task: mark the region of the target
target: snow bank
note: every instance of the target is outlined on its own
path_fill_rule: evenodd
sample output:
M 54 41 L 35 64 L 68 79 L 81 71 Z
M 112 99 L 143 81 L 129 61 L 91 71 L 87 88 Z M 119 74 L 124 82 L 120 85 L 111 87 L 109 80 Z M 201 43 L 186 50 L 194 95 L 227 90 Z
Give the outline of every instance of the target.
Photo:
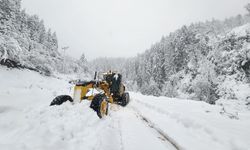
M 169 136 L 184 149 L 193 150 L 224 150 L 233 150 L 237 149 L 244 150 L 250 150 L 250 141 L 249 137 L 250 133 L 250 111 L 238 111 L 237 118 L 230 119 L 232 114 L 229 113 L 235 110 L 224 110 L 222 106 L 214 105 L 210 105 L 204 102 L 187 100 L 179 100 L 163 97 L 158 98 L 151 96 L 144 96 L 140 94 L 134 93 L 130 93 L 133 101 L 130 105 L 137 111 L 153 123 L 157 127 Z
M 72 77 L 60 75 L 60 78 L 55 78 L 43 76 L 38 73 L 27 70 L 23 70 L 13 69 L 9 70 L 4 67 L 0 66 L 0 146 L 0 150 L 52 150 L 56 149 L 67 150 L 98 149 L 116 150 L 121 148 L 120 143 L 120 132 L 118 129 L 118 122 L 113 121 L 111 117 L 101 120 L 99 119 L 94 111 L 89 108 L 90 102 L 88 101 L 83 101 L 82 103 L 74 105 L 68 102 L 60 106 L 56 106 L 50 107 L 49 104 L 55 96 L 62 94 L 72 94 L 72 85 L 68 84 L 68 80 L 72 80 Z M 114 143 L 110 143 L 110 137 L 112 137 Z
M 54 78 L 43 76 L 42 77 L 39 73 L 27 70 L 23 70 L 13 69 L 9 70 L 4 67 L 0 66 L 0 134 L 0 145 L 1 149 L 27 149 L 29 145 L 32 145 L 32 143 L 36 143 L 36 139 L 46 140 L 46 137 L 49 141 L 48 135 L 44 136 L 39 135 L 39 129 L 41 125 L 37 124 L 29 123 L 30 115 L 34 117 L 34 121 L 42 121 L 39 115 L 41 113 L 39 109 L 40 107 L 47 108 L 51 101 L 55 96 L 63 93 L 66 94 L 70 92 L 70 86 L 65 80 L 61 80 Z M 30 132 L 33 132 L 29 139 L 26 139 Z M 36 116 L 32 115 L 36 114 Z M 43 110 L 46 111 L 46 109 Z

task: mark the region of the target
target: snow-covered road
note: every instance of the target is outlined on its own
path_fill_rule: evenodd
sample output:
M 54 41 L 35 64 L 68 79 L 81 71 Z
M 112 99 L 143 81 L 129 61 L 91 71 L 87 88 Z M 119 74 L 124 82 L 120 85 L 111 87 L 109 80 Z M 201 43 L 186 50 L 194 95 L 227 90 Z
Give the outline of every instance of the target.
M 0 144 L 1 150 L 11 150 L 32 149 L 40 150 L 65 149 L 76 150 L 85 149 L 124 150 L 141 149 L 150 150 L 156 148 L 160 150 L 165 149 L 174 150 L 175 148 L 167 141 L 165 137 L 160 134 L 146 123 L 137 112 L 134 111 L 130 105 L 126 108 L 116 105 L 111 105 L 109 115 L 103 119 L 99 119 L 93 110 L 89 108 L 90 102 L 88 101 L 73 105 L 69 102 L 59 106 L 48 107 L 50 102 L 56 95 L 68 93 L 72 90 L 66 80 L 53 78 L 44 77 L 35 72 L 15 70 L 8 70 L 1 68 L 0 105 Z
M 57 149 L 68 150 L 125 150 L 139 150 L 137 149 L 150 150 L 154 149 L 161 150 L 185 150 L 228 150 L 233 149 L 246 150 L 250 149 L 250 113 L 246 110 L 239 111 L 233 120 L 228 114 L 235 114 L 234 110 L 229 110 L 225 113 L 220 106 L 214 106 L 201 102 L 186 100 L 174 99 L 163 97 L 144 96 L 137 93 L 130 92 L 131 97 L 131 101 L 127 107 L 123 107 L 116 105 L 111 105 L 109 115 L 103 119 L 99 119 L 93 110 L 89 108 L 90 101 L 84 101 L 81 103 L 73 105 L 69 102 L 65 103 L 60 106 L 49 107 L 49 104 L 55 95 L 65 94 L 69 94 L 72 90 L 65 77 L 60 79 L 54 78 L 44 77 L 34 72 L 15 70 L 7 70 L 0 67 L 0 78 L 1 82 L 0 87 L 0 150 L 53 150 Z

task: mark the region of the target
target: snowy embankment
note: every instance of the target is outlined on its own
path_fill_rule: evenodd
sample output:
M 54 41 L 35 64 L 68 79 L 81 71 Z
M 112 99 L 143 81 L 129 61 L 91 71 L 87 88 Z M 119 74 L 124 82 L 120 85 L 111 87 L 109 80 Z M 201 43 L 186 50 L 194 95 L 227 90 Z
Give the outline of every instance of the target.
M 99 119 L 95 113 L 89 107 L 90 101 L 83 101 L 82 103 L 73 105 L 68 102 L 60 106 L 49 107 L 49 104 L 56 95 L 65 94 L 70 94 L 72 90 L 67 78 L 63 77 L 60 79 L 42 76 L 38 73 L 25 70 L 8 70 L 4 67 L 0 67 L 0 134 L 0 144 L 1 150 L 51 150 L 55 149 L 72 150 L 88 149 L 117 150 L 136 150 L 140 149 L 147 150 L 157 149 L 158 150 L 165 149 L 172 150 L 176 149 L 199 150 L 226 150 L 235 149 L 246 150 L 250 148 L 250 111 L 245 109 L 240 111 L 235 115 L 233 110 L 223 110 L 221 106 L 214 106 L 202 102 L 174 99 L 163 97 L 144 96 L 140 94 L 131 92 L 131 103 L 125 108 L 115 105 L 111 105 L 109 115 L 103 119 Z
M 215 105 L 210 105 L 204 102 L 197 101 L 183 100 L 179 100 L 171 98 L 161 97 L 157 98 L 152 96 L 143 96 L 140 94 L 132 93 L 133 101 L 133 106 L 131 106 L 134 110 L 141 114 L 151 122 L 155 127 L 160 129 L 164 133 L 165 133 L 175 141 L 181 148 L 193 150 L 194 149 L 200 150 L 201 149 L 206 150 L 216 149 L 221 150 L 238 149 L 242 150 L 246 149 L 250 149 L 250 110 L 243 110 L 238 112 L 237 116 L 234 116 L 235 110 L 226 110 L 221 106 Z

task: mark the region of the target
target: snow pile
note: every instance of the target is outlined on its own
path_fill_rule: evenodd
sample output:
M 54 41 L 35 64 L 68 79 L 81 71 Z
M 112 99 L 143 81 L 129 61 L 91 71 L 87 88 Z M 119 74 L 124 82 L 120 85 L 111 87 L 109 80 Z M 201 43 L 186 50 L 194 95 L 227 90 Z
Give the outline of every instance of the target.
M 0 67 L 0 84 L 0 122 L 0 134 L 1 132 L 0 141 L 0 145 L 1 149 L 28 149 L 31 145 L 34 149 L 34 145 L 36 145 L 36 138 L 41 138 L 41 140 L 46 140 L 50 141 L 49 137 L 45 135 L 41 136 L 39 130 L 41 129 L 43 118 L 39 115 L 42 114 L 41 107 L 44 112 L 54 97 L 57 95 L 70 93 L 71 87 L 66 80 L 42 76 L 39 73 L 27 70 L 23 70 L 13 69 L 9 70 L 4 67 Z M 33 120 L 28 118 L 34 117 Z M 44 127 L 45 130 L 48 127 Z M 11 143 L 15 141 L 15 144 Z M 44 149 L 42 148 L 37 148 L 38 149 Z M 10 138 L 5 138 L 9 136 Z

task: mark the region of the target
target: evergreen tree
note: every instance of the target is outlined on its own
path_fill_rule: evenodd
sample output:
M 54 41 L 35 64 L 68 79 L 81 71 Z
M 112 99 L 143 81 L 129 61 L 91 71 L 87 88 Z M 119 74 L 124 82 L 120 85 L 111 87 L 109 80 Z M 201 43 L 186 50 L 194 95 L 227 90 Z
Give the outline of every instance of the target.
M 44 44 L 46 40 L 46 31 L 43 20 L 39 21 L 38 31 L 39 35 L 38 40 L 39 43 Z
M 51 44 L 53 48 L 53 50 L 57 50 L 58 48 L 58 43 L 57 36 L 55 32 L 54 31 L 51 37 Z
M 28 18 L 27 22 L 29 30 L 29 35 L 30 39 L 35 41 L 38 42 L 39 42 L 39 29 L 40 23 L 39 19 L 37 15 L 35 15 L 28 17 Z
M 87 73 L 88 71 L 87 60 L 84 53 L 83 53 L 78 61 L 79 67 L 80 65 L 79 72 L 82 73 Z

